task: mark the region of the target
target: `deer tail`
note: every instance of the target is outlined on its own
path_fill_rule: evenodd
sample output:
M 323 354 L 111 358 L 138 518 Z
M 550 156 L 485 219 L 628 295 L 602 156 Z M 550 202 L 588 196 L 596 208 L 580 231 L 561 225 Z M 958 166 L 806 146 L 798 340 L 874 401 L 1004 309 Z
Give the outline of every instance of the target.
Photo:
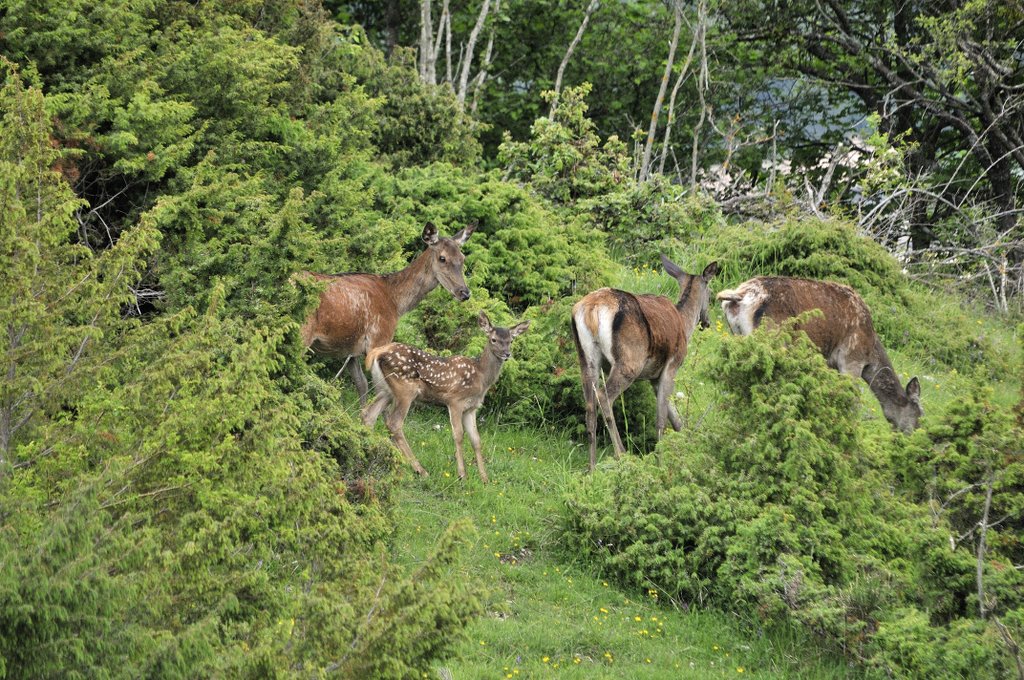
M 365 358 L 365 368 L 368 370 L 372 370 L 373 365 L 381 354 L 388 348 L 388 345 L 382 345 L 368 351 Z
M 743 295 L 739 289 L 729 289 L 721 291 L 717 294 L 716 299 L 721 301 L 736 302 L 740 301 L 743 297 Z

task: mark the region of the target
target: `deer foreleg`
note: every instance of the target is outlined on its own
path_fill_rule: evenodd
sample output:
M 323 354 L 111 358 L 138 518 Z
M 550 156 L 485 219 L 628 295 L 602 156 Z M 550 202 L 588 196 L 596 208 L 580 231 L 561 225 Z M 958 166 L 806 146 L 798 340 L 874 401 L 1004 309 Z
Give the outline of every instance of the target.
M 349 360 L 348 363 L 349 372 L 355 384 L 359 397 L 361 407 L 366 404 L 369 387 L 366 377 L 361 367 L 363 361 L 355 360 Z
M 655 382 L 656 404 L 656 435 L 658 440 L 662 439 L 668 418 L 669 410 L 668 396 L 672 386 L 672 378 L 666 376 L 667 371 L 663 371 L 661 377 Z
M 464 413 L 463 418 L 463 425 L 473 447 L 475 455 L 479 473 L 483 483 L 488 483 L 488 479 L 482 454 L 481 440 L 477 429 L 476 416 L 477 411 L 475 410 Z
M 657 399 L 657 436 L 659 441 L 664 434 L 666 423 L 666 418 L 670 421 L 673 428 L 677 431 L 682 430 L 682 422 L 671 399 L 675 384 L 675 375 L 678 370 L 679 366 L 666 366 L 657 380 L 652 380 L 652 384 L 655 388 Z
M 463 411 L 452 406 L 448 407 L 453 436 L 455 443 L 455 450 L 458 474 L 460 478 L 464 480 L 466 476 L 463 453 L 462 449 L 464 432 L 463 429 Z
M 671 399 L 671 394 L 668 400 L 668 414 L 672 426 L 675 431 L 681 431 L 683 426 L 682 420 L 679 415 Z

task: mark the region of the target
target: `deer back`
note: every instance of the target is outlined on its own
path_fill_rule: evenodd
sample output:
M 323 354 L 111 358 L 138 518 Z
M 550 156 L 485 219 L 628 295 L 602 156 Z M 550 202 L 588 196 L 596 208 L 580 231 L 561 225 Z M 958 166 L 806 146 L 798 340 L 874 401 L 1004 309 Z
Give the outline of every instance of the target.
M 376 377 L 380 377 L 392 392 L 409 392 L 415 398 L 436 403 L 446 404 L 461 400 L 471 403 L 476 396 L 482 397 L 488 386 L 480 384 L 483 378 L 477 360 L 463 356 L 439 357 L 412 346 L 400 343 L 391 343 L 371 351 L 367 356 L 366 363 Z
M 362 354 L 371 348 L 387 343 L 393 338 L 399 317 L 398 308 L 385 283 L 383 276 L 371 274 L 346 274 L 330 276 L 317 274 L 316 280 L 331 281 L 322 293 L 318 307 L 303 325 L 301 331 L 304 344 L 316 351 L 340 357 L 344 357 Z
M 767 319 L 778 323 L 812 310 L 820 310 L 821 314 L 802 322 L 799 326 L 826 357 L 831 357 L 838 352 L 864 362 L 877 361 L 877 337 L 868 307 L 852 288 L 838 283 L 783 277 L 756 277 L 745 282 L 735 289 L 723 291 L 719 294 L 727 320 L 734 333 L 749 334 Z
M 912 378 L 905 388 L 901 385 L 890 360 L 874 328 L 870 312 L 863 300 L 852 288 L 836 283 L 784 277 L 756 277 L 745 282 L 735 289 L 722 291 L 718 296 L 732 331 L 737 334 L 749 334 L 766 320 L 780 322 L 812 310 L 820 310 L 821 314 L 800 323 L 797 327 L 805 332 L 822 353 L 830 366 L 840 371 L 865 380 L 880 403 L 886 418 L 895 427 L 907 433 L 915 429 L 923 412 L 920 403 L 920 385 L 916 378 Z
M 607 361 L 621 366 L 625 373 L 633 377 L 656 376 L 670 359 L 681 362 L 686 353 L 686 340 L 681 317 L 669 299 L 654 295 L 637 295 L 617 289 L 603 288 L 585 295 L 574 307 L 572 315 L 578 331 L 595 340 L 586 346 L 596 344 Z

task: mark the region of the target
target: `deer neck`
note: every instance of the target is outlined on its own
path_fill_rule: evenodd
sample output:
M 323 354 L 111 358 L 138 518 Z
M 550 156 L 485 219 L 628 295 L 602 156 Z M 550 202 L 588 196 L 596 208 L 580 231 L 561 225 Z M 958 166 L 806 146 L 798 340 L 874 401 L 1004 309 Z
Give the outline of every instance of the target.
M 496 381 L 504 362 L 486 347 L 477 359 L 479 375 L 484 391 L 490 388 Z
M 675 306 L 683 322 L 683 328 L 686 340 L 689 341 L 693 334 L 698 322 L 700 312 L 701 302 L 696 277 L 691 276 L 685 287 L 682 289 L 680 297 Z
M 439 283 L 431 268 L 431 254 L 428 248 L 405 268 L 401 270 L 384 276 L 384 281 L 398 310 L 399 315 L 403 315 L 421 302 Z

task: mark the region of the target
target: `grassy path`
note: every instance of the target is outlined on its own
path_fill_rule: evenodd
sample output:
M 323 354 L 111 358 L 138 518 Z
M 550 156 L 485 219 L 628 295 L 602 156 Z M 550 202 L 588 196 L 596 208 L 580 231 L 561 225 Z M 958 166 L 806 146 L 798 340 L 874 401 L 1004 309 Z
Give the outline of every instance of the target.
M 483 486 L 471 464 L 467 483 L 456 476 L 452 440 L 444 412 L 423 407 L 405 424 L 408 439 L 431 476 L 423 481 L 409 473 L 402 481 L 397 500 L 396 558 L 411 566 L 422 560 L 445 527 L 454 519 L 469 518 L 478 530 L 461 573 L 453 573 L 452 578 L 474 578 L 485 585 L 485 615 L 470 624 L 467 638 L 438 672 L 438 677 L 460 679 L 475 678 L 858 678 L 841 660 L 823 653 L 793 631 L 760 631 L 728 615 L 703 611 L 684 612 L 659 603 L 655 594 L 622 591 L 597 577 L 558 548 L 557 523 L 563 491 L 570 477 L 585 473 L 586 452 L 562 436 L 480 424 L 492 484 Z

